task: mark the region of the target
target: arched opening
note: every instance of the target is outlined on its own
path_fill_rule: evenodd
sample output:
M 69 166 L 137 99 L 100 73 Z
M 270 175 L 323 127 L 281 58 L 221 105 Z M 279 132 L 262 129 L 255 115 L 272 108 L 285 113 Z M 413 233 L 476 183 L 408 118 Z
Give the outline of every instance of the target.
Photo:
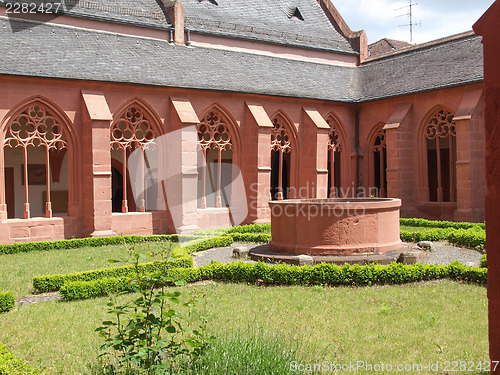
M 5 194 L 8 218 L 52 217 L 68 214 L 69 191 L 69 181 L 67 124 L 50 108 L 40 101 L 34 101 L 12 116 L 5 130 L 3 144 L 3 161 L 5 185 Z
M 230 206 L 231 202 L 233 174 L 233 150 L 234 152 L 233 140 L 234 136 L 231 130 L 230 121 L 216 108 L 209 110 L 197 126 L 198 136 L 198 144 L 202 151 L 198 165 L 200 165 L 201 172 L 198 178 L 198 207 L 204 209 L 208 207 L 214 207 L 218 208 Z
M 332 198 L 341 196 L 341 176 L 343 143 L 335 122 L 330 116 L 327 120 L 327 122 L 330 126 L 328 145 L 328 197 Z
M 279 186 L 280 186 L 279 182 L 280 158 L 280 153 L 273 150 L 271 158 L 271 200 L 278 200 Z M 288 199 L 289 195 L 289 181 L 290 170 L 289 168 L 291 156 L 289 152 L 283 155 L 283 160 L 282 173 L 281 184 L 283 195 L 283 199 Z
M 444 109 L 438 109 L 432 113 L 425 125 L 424 129 L 427 163 L 427 172 L 429 199 L 432 202 L 452 202 L 456 201 L 456 162 L 457 158 L 456 153 L 456 137 L 455 122 L 452 121 L 454 116 L 451 112 Z
M 273 128 L 271 132 L 271 179 L 270 183 L 271 191 L 271 196 L 273 200 L 277 200 L 288 199 L 290 194 L 291 151 L 292 153 L 291 135 L 286 127 L 284 118 L 280 115 L 276 115 L 273 119 Z
M 155 138 L 160 134 L 149 110 L 145 109 L 140 103 L 132 103 L 125 108 L 111 126 L 111 137 L 110 141 L 112 162 L 115 170 L 112 183 L 113 212 L 119 212 L 126 213 L 130 211 L 138 211 L 143 212 L 156 209 L 156 198 L 151 199 L 148 195 L 150 189 L 148 176 L 151 171 L 151 165 L 148 159 L 148 155 L 153 155 L 152 151 L 156 150 Z M 132 177 L 128 170 L 130 161 L 134 166 Z M 121 209 L 117 209 L 119 196 L 122 196 Z M 132 161 L 131 156 L 135 157 Z
M 385 137 L 385 130 L 381 129 L 373 136 L 370 149 L 371 163 L 371 185 L 369 190 L 371 195 L 373 191 L 378 197 L 387 197 L 387 157 Z

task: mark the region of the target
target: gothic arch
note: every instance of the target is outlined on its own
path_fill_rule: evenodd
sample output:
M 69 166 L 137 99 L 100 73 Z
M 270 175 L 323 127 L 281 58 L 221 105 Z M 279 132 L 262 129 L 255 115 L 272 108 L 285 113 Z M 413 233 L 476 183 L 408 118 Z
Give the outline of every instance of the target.
M 284 111 L 280 110 L 271 116 L 271 120 L 276 130 L 276 125 L 280 124 L 289 136 L 289 144 L 284 147 L 278 147 L 284 150 L 284 153 L 288 153 L 290 155 L 289 160 L 291 165 L 288 166 L 290 175 L 289 176 L 289 188 L 297 190 L 298 189 L 299 165 L 299 161 L 300 149 L 298 133 L 293 121 L 291 119 Z M 278 151 L 275 145 L 271 144 L 271 153 L 274 151 Z M 294 198 L 294 195 L 293 195 L 288 198 Z M 270 138 L 273 139 L 274 135 Z
M 382 197 L 386 196 L 387 192 L 386 188 L 387 182 L 386 170 L 387 164 L 385 140 L 385 130 L 383 129 L 386 123 L 379 122 L 370 131 L 366 140 L 365 156 L 367 154 L 367 160 L 368 182 L 367 186 L 368 190 L 365 195 L 373 195 L 372 188 L 377 187 L 379 190 L 379 196 Z
M 81 154 L 79 140 L 75 129 L 71 120 L 63 110 L 59 106 L 49 99 L 40 95 L 36 95 L 25 99 L 14 106 L 5 116 L 0 125 L 0 145 L 2 145 L 0 156 L 0 176 L 1 186 L 4 186 L 5 177 L 4 174 L 4 143 L 7 131 L 15 118 L 30 108 L 37 105 L 43 108 L 63 127 L 65 139 L 67 144 L 68 156 L 68 215 L 72 216 L 76 214 L 78 204 L 80 197 L 79 181 L 81 176 L 78 175 L 81 163 L 80 156 Z M 6 210 L 5 193 L 5 189 L 0 189 L 0 213 Z
M 129 100 L 116 111 L 116 115 L 113 116 L 113 125 L 117 119 L 124 114 L 124 113 L 129 107 L 136 106 L 140 109 L 151 122 L 154 130 L 157 136 L 159 136 L 165 133 L 165 130 L 162 121 L 155 110 L 143 99 L 139 97 L 136 97 L 130 100 Z
M 329 146 L 329 150 L 334 137 L 333 130 L 335 129 L 338 135 L 338 138 L 340 142 L 341 151 L 340 174 L 340 187 L 346 192 L 349 185 L 350 172 L 351 150 L 350 139 L 347 132 L 344 124 L 340 118 L 333 112 L 329 112 L 325 119 L 330 127 Z
M 450 134 L 450 145 L 451 153 L 455 153 L 454 157 L 456 160 L 456 147 L 455 124 L 453 120 L 454 115 L 454 111 L 444 105 L 435 105 L 425 115 L 419 127 L 416 139 L 418 154 L 418 186 L 419 190 L 418 199 L 419 202 L 427 202 L 431 201 L 429 189 L 429 172 L 428 168 L 429 164 L 427 143 L 427 139 L 446 138 Z M 451 198 L 445 201 L 456 201 L 456 181 L 452 181 L 456 176 L 456 166 L 452 156 L 449 161 L 450 163 L 450 186 L 453 190 L 449 193 Z M 431 123 L 442 129 L 441 134 L 426 134 Z M 443 199 L 437 199 L 437 201 L 443 201 Z
M 236 185 L 232 183 L 238 175 L 238 169 L 232 166 L 241 167 L 241 136 L 238 123 L 231 111 L 224 106 L 218 103 L 213 103 L 199 118 L 202 120 L 197 124 L 198 139 L 198 144 L 203 154 L 203 158 L 199 159 L 200 168 L 198 192 L 200 208 L 204 209 L 207 208 L 207 197 L 215 197 L 214 201 L 209 200 L 208 205 L 220 208 L 231 204 L 231 197 L 240 193 L 236 190 Z M 230 161 L 231 167 L 228 171 L 227 162 L 230 156 Z M 231 186 L 231 190 L 227 192 L 227 186 Z M 205 163 L 210 159 L 210 164 Z
M 110 130 L 110 151 L 122 151 L 121 169 L 123 196 L 122 212 L 125 213 L 129 211 L 129 203 L 130 199 L 129 188 L 130 178 L 127 172 L 127 161 L 132 151 L 136 149 L 140 149 L 141 153 L 140 165 L 142 169 L 141 176 L 144 176 L 145 150 L 150 150 L 157 149 L 158 143 L 158 139 L 164 132 L 162 122 L 154 109 L 145 101 L 141 98 L 137 97 L 130 100 L 117 111 L 113 117 Z M 139 189 L 141 193 L 139 208 L 140 213 L 146 211 L 145 188 L 144 178 L 141 178 Z M 135 211 L 133 202 L 130 202 L 130 208 Z
M 238 123 L 236 119 L 231 112 L 231 111 L 221 104 L 217 103 L 213 103 L 207 110 L 205 110 L 200 118 L 203 119 L 211 112 L 217 112 L 221 115 L 224 122 L 228 127 L 231 134 L 231 141 L 233 148 L 233 164 L 240 166 L 241 159 L 242 141 L 240 129 Z

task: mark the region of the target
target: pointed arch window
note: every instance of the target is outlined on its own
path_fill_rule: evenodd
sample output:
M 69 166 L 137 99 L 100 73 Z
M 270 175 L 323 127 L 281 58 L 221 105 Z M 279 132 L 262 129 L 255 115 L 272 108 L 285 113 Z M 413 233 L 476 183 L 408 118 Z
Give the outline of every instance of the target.
M 117 120 L 113 124 L 111 128 L 111 137 L 110 142 L 111 150 L 120 153 L 122 166 L 121 177 L 122 186 L 120 191 L 115 192 L 115 198 L 120 195 L 122 202 L 121 212 L 125 213 L 129 212 L 129 206 L 128 197 L 132 196 L 129 190 L 130 182 L 127 176 L 127 171 L 128 159 L 133 150 L 140 149 L 140 160 L 139 164 L 141 169 L 139 211 L 142 212 L 146 211 L 145 196 L 145 174 L 144 170 L 147 162 L 145 150 L 152 150 L 156 148 L 155 138 L 158 136 L 155 131 L 151 120 L 140 106 L 136 104 L 132 104 L 125 109 Z
M 375 188 L 378 192 L 378 197 L 387 197 L 387 159 L 385 134 L 385 130 L 381 129 L 374 135 L 370 151 L 372 162 L 372 175 L 371 188 Z
M 272 165 L 271 176 L 271 195 L 273 200 L 282 200 L 288 198 L 290 163 L 290 155 L 292 151 L 291 138 L 288 130 L 285 126 L 284 121 L 280 116 L 276 116 L 273 120 L 273 128 L 271 132 L 271 148 L 272 154 L 271 161 Z
M 329 117 L 326 121 L 330 127 L 328 143 L 328 197 L 333 198 L 338 197 L 341 185 L 341 157 L 343 146 L 339 132 L 336 126 L 334 121 Z
M 3 146 L 6 155 L 6 148 L 22 150 L 22 183 L 24 187 L 24 218 L 29 219 L 31 215 L 29 192 L 31 185 L 45 185 L 44 199 L 45 203 L 44 211 L 47 218 L 52 217 L 51 185 L 51 179 L 58 182 L 62 160 L 68 147 L 64 127 L 54 114 L 41 103 L 34 103 L 13 118 L 6 130 Z M 45 158 L 45 165 L 37 164 L 29 164 L 28 149 L 40 155 L 33 155 L 36 163 Z M 50 168 L 52 159 L 54 167 Z M 65 204 L 67 212 L 67 198 Z
M 219 208 L 230 204 L 230 191 L 224 187 L 230 186 L 233 146 L 231 133 L 227 122 L 219 111 L 213 110 L 208 112 L 197 126 L 198 136 L 198 143 L 203 153 L 203 165 L 201 169 L 202 174 L 200 183 L 201 187 L 200 196 L 200 205 L 202 209 L 212 206 Z M 223 164 L 230 167 L 223 169 Z M 216 200 L 212 203 L 212 197 Z
M 426 143 L 427 157 L 428 188 L 430 201 L 441 202 L 456 202 L 456 125 L 453 120 L 454 114 L 444 109 L 438 109 L 431 115 L 424 128 L 424 135 Z

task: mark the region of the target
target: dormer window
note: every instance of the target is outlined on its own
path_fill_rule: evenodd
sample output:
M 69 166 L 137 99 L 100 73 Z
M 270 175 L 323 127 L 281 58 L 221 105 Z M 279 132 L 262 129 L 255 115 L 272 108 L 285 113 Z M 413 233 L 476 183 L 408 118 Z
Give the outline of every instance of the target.
M 218 6 L 218 2 L 215 0 L 198 0 L 199 3 L 204 2 L 208 2 L 214 5 Z
M 304 19 L 299 9 L 296 5 L 292 3 L 288 3 L 285 8 L 285 13 L 289 19 L 296 18 L 302 21 L 304 21 Z

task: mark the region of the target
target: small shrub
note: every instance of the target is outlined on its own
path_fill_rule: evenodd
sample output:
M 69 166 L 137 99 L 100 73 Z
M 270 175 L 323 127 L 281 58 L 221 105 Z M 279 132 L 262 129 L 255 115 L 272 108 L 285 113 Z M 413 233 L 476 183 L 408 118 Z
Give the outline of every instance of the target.
M 196 303 L 195 297 L 183 303 L 180 291 L 171 291 L 165 286 L 173 284 L 178 285 L 179 281 L 168 272 L 161 270 L 146 274 L 146 269 L 138 263 L 139 253 L 133 265 L 135 272 L 130 280 L 100 280 L 96 283 L 103 289 L 114 289 L 122 287 L 138 293 L 139 297 L 120 305 L 113 302 L 108 303 L 108 312 L 111 316 L 111 320 L 104 321 L 96 330 L 104 340 L 99 358 L 109 356 L 112 363 L 110 372 L 110 365 L 103 363 L 107 373 L 119 374 L 178 374 L 181 363 L 190 363 L 203 354 L 208 345 L 205 326 L 206 320 L 203 316 L 185 316 L 175 307 L 181 305 L 191 311 Z
M 14 294 L 11 292 L 0 292 L 0 313 L 3 312 L 7 312 L 13 309 L 15 305 L 15 301 Z
M 487 268 L 487 255 L 485 254 L 483 254 L 480 260 L 480 267 L 485 268 Z
M 5 375 L 38 375 L 41 373 L 28 364 L 21 360 L 17 358 L 9 351 L 7 349 L 5 345 L 0 344 L 0 374 Z

